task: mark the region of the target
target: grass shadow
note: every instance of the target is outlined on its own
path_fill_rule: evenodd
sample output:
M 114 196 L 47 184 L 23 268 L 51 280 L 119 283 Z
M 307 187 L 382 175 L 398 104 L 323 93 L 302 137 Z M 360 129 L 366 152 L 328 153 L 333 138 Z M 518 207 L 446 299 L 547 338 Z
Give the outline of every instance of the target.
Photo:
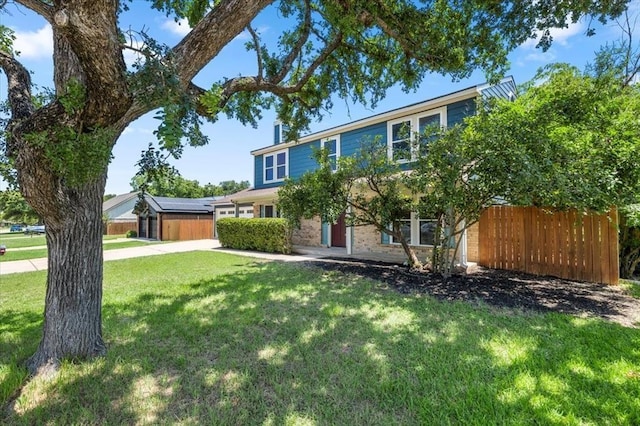
M 186 255 L 165 258 L 167 265 L 127 283 L 128 292 L 116 291 L 113 283 L 127 274 L 113 271 L 105 287 L 104 324 L 109 350 L 107 357 L 83 365 L 65 365 L 56 383 L 34 383 L 20 398 L 16 412 L 5 420 L 15 424 L 120 423 L 266 424 L 308 423 L 313 424 L 573 423 L 638 423 L 640 394 L 637 374 L 640 370 L 639 331 L 598 320 L 585 320 L 557 314 L 526 313 L 458 302 L 441 302 L 428 297 L 398 294 L 381 283 L 335 272 L 322 272 L 299 265 L 272 263 L 256 263 L 206 252 L 188 261 Z M 166 273 L 178 263 L 189 263 L 180 278 Z M 19 316 L 11 321 L 19 329 Z M 145 262 L 136 264 L 144 271 Z

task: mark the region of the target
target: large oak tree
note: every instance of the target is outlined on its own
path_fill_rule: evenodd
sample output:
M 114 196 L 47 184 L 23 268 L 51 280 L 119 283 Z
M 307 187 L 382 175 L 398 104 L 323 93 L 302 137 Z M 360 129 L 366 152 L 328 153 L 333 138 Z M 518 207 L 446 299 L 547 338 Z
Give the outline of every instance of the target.
M 391 85 L 400 84 L 407 90 L 416 88 L 429 72 L 449 74 L 455 79 L 463 78 L 479 67 L 494 76 L 505 70 L 507 52 L 538 32 L 543 48 L 550 42 L 548 28 L 562 27 L 588 13 L 602 19 L 621 14 L 626 0 L 453 1 L 363 0 L 214 0 L 152 0 L 148 5 L 178 18 L 187 17 L 193 28 L 176 46 L 162 46 L 150 39 L 144 39 L 145 60 L 129 71 L 122 56 L 128 39 L 118 25 L 119 16 L 127 10 L 127 2 L 112 0 L 13 0 L 48 20 L 53 30 L 54 93 L 46 103 L 34 101 L 29 73 L 12 52 L 8 28 L 0 27 L 0 66 L 7 78 L 11 118 L 3 142 L 6 155 L 17 171 L 17 180 L 24 197 L 45 222 L 49 257 L 43 335 L 37 350 L 27 363 L 31 373 L 56 369 L 62 358 L 86 359 L 106 353 L 101 324 L 102 271 L 101 208 L 108 166 L 114 145 L 127 125 L 147 112 L 160 109 L 159 117 L 165 120 L 157 131 L 162 147 L 178 153 L 185 138 L 195 145 L 207 142 L 199 127 L 199 115 L 212 119 L 222 113 L 254 125 L 263 108 L 275 108 L 282 120 L 291 124 L 292 131 L 299 130 L 331 106 L 332 95 L 374 105 Z M 192 80 L 208 64 L 214 64 L 222 49 L 245 29 L 251 37 L 247 47 L 255 52 L 255 74 L 232 76 L 200 88 Z M 251 24 L 267 7 L 277 9 L 282 32 L 276 45 L 268 46 Z M 7 0 L 0 1 L 0 12 L 7 7 Z

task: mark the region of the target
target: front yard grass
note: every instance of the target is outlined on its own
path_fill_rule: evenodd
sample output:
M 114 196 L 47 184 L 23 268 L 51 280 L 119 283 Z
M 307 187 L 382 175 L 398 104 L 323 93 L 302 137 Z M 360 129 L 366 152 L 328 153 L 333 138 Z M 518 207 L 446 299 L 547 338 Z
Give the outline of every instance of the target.
M 5 254 L 0 257 L 0 262 L 34 259 L 47 257 L 48 253 L 47 248 L 37 248 L 39 249 L 27 250 L 12 250 L 8 249 Z M 151 242 L 135 240 L 130 241 L 110 242 L 102 245 L 104 250 L 111 250 L 115 249 L 137 247 L 152 244 L 162 244 L 162 242 Z
M 103 324 L 109 351 L 107 357 L 83 364 L 66 363 L 54 381 L 28 380 L 21 364 L 37 347 L 42 319 L 45 272 L 0 276 L 0 423 L 17 424 L 347 424 L 352 425 L 433 424 L 640 424 L 640 331 L 601 320 L 491 308 L 481 304 L 440 302 L 428 297 L 402 295 L 377 282 L 292 264 L 261 262 L 222 253 L 194 252 L 106 262 L 105 269 Z
M 0 234 L 0 245 L 6 245 L 8 249 L 15 248 L 33 247 L 46 245 L 46 240 L 44 235 L 26 235 L 22 233 L 15 234 Z

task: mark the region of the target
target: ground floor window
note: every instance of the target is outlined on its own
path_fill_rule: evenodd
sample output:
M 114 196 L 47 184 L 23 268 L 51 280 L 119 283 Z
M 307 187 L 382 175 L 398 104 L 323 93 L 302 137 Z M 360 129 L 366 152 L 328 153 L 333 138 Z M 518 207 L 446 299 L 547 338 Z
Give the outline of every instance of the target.
M 413 245 L 434 246 L 435 236 L 436 220 L 419 218 L 417 214 L 407 211 L 403 219 L 401 219 L 400 230 L 408 244 Z M 391 237 L 391 243 L 398 244 L 399 242 L 393 237 Z

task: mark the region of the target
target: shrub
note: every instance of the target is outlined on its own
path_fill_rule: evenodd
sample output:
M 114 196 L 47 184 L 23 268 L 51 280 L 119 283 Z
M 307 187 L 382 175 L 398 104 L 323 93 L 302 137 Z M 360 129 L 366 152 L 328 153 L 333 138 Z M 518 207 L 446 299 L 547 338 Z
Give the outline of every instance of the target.
M 219 241 L 223 247 L 246 250 L 252 250 L 275 253 L 291 254 L 291 234 L 289 225 L 285 219 L 275 218 L 224 218 L 217 221 L 216 224 Z
M 125 235 L 126 238 L 137 238 L 137 232 L 134 230 L 128 230 Z
M 633 278 L 640 274 L 640 205 L 636 204 L 623 207 L 620 208 L 619 247 L 620 265 L 620 278 Z

